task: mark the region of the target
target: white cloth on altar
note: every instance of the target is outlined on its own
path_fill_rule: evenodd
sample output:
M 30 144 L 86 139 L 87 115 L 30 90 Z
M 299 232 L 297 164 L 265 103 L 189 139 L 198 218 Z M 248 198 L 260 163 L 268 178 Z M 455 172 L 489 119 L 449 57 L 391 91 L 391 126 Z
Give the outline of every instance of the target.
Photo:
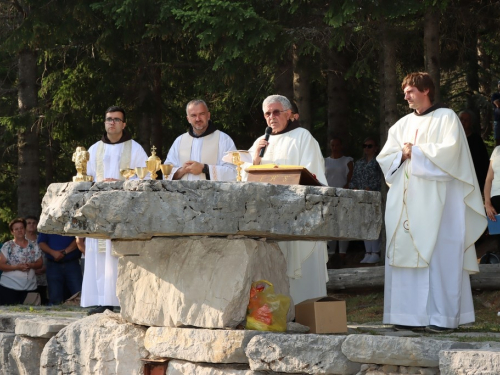
M 85 269 L 82 286 L 81 307 L 98 306 L 119 306 L 119 302 L 116 294 L 116 285 L 118 269 L 118 258 L 114 257 L 111 252 L 111 241 L 106 239 L 106 252 L 102 253 L 98 251 L 98 240 L 93 238 L 86 238 Z M 123 143 L 117 144 L 105 144 L 103 165 L 104 163 L 104 178 L 108 178 L 123 179 L 119 171 L 120 159 L 123 149 Z M 146 166 L 147 155 L 140 144 L 132 140 L 132 147 L 130 168 L 141 167 Z M 96 172 L 96 153 L 99 142 L 90 147 L 89 152 L 90 156 L 87 168 L 87 173 L 95 178 Z
M 461 324 L 474 321 L 474 311 L 468 271 L 472 273 L 478 270 L 474 243 L 484 231 L 486 225 L 480 192 L 464 132 L 454 112 L 447 109 L 438 109 L 420 117 L 412 114 L 401 119 L 389 130 L 388 141 L 377 158 L 390 188 L 387 199 L 386 214 L 387 245 L 385 275 L 384 323 L 418 326 L 436 325 L 442 327 L 454 328 Z M 400 164 L 403 145 L 408 142 L 413 143 L 412 158 Z
M 287 274 L 290 279 L 290 292 L 295 305 L 307 299 L 325 296 L 328 277 L 326 266 L 328 259 L 326 241 L 291 241 L 289 242 L 278 242 L 287 262 Z M 325 174 L 324 161 L 319 145 L 310 132 L 303 128 L 297 128 L 289 132 L 271 136 L 263 158 L 260 164 L 293 165 L 298 165 L 307 168 L 322 184 L 327 185 Z M 261 136 L 248 151 L 253 155 L 259 140 L 265 136 Z
M 216 165 L 209 165 L 210 175 L 210 180 L 215 181 L 236 181 L 236 166 L 230 163 L 224 162 L 222 159 L 227 151 L 235 151 L 236 149 L 234 142 L 226 133 L 220 132 L 218 152 Z M 179 147 L 183 135 L 176 138 L 168 153 L 165 164 L 172 164 L 174 167 L 167 179 L 171 180 L 177 170 L 183 166 L 180 164 Z M 201 159 L 204 136 L 197 138 L 193 137 L 191 152 L 191 160 L 205 164 Z M 188 174 L 187 180 L 199 180 L 200 176 L 198 175 Z

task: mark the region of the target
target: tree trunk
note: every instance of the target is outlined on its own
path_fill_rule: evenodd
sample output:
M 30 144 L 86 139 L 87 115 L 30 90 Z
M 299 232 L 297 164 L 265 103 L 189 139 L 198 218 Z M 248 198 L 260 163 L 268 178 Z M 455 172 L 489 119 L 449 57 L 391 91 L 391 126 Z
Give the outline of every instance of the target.
M 50 131 L 46 130 L 44 139 L 45 138 L 47 143 L 45 149 L 45 186 L 47 187 L 54 182 L 54 178 L 55 172 L 54 168 L 53 147 L 53 140 L 51 136 Z
M 435 85 L 435 93 L 434 102 L 437 103 L 441 101 L 440 90 L 440 48 L 439 44 L 440 22 L 440 15 L 435 7 L 428 7 L 424 16 L 424 48 L 425 68 L 433 80 Z
M 479 81 L 479 91 L 481 95 L 487 99 L 487 105 L 480 106 L 481 120 L 480 124 L 481 128 L 481 134 L 483 139 L 487 139 L 490 135 L 492 131 L 492 119 L 491 121 L 492 108 L 489 100 L 491 97 L 491 88 L 490 84 L 492 80 L 490 72 L 490 68 L 491 56 L 487 52 L 485 48 L 485 42 L 481 36 L 479 36 L 477 44 L 477 50 L 478 64 L 480 68 Z
M 348 268 L 340 269 L 328 269 L 329 280 L 327 283 L 327 289 L 329 292 L 348 291 L 357 291 L 371 289 L 383 290 L 385 273 L 384 266 L 377 266 L 373 267 Z M 471 281 L 471 287 L 476 290 L 500 290 L 500 264 L 479 264 L 480 273 L 470 275 Z
M 153 97 L 155 105 L 154 111 L 152 114 L 151 139 L 151 144 L 156 147 L 156 154 L 163 162 L 167 156 L 162 154 L 163 135 L 162 122 L 162 118 L 161 77 L 161 68 L 156 66 L 154 73 L 154 78 Z
M 288 98 L 293 98 L 293 66 L 291 54 L 286 56 L 285 56 L 284 60 L 281 61 L 277 67 L 274 82 L 274 94 L 282 95 Z
M 478 120 L 480 115 L 479 109 L 477 107 L 476 95 L 479 91 L 479 76 L 478 70 L 479 66 L 478 64 L 477 27 L 471 26 L 465 36 L 465 54 L 464 58 L 466 65 L 464 69 L 466 74 L 467 90 L 467 96 L 466 94 L 467 101 L 466 108 L 473 112 Z
M 337 136 L 341 138 L 343 142 L 343 146 L 346 151 L 349 147 L 350 142 L 349 125 L 349 105 L 347 91 L 348 91 L 347 84 L 344 78 L 347 68 L 346 60 L 342 52 L 332 49 L 328 51 L 328 61 L 327 84 L 328 109 L 327 144 L 327 149 L 330 150 L 329 142 L 333 136 Z
M 383 80 L 380 93 L 383 97 L 383 104 L 384 121 L 381 125 L 381 145 L 385 144 L 389 128 L 398 121 L 397 100 L 397 96 L 398 94 L 402 95 L 398 82 L 396 69 L 397 65 L 396 48 L 396 40 L 393 38 L 394 30 L 384 27 L 382 38 L 383 60 L 383 72 L 380 74 L 383 76 Z
M 144 69 L 141 69 L 139 82 L 140 82 L 137 102 L 137 106 L 139 110 L 139 117 L 138 142 L 148 154 L 151 147 L 150 141 L 151 135 L 151 116 L 148 104 L 150 100 L 151 95 L 148 83 L 147 74 Z
M 39 177 L 38 127 L 34 112 L 37 105 L 37 99 L 36 76 L 37 72 L 36 53 L 30 50 L 24 50 L 19 53 L 18 60 L 18 103 L 19 113 L 23 122 L 18 132 L 18 178 L 17 193 L 18 197 L 17 214 L 22 217 L 29 215 L 39 215 L 41 210 L 40 202 Z
M 312 126 L 310 92 L 310 76 L 307 64 L 306 63 L 306 58 L 299 55 L 298 47 L 294 44 L 293 49 L 293 84 L 294 98 L 299 111 L 300 119 L 300 125 L 306 129 L 310 130 Z

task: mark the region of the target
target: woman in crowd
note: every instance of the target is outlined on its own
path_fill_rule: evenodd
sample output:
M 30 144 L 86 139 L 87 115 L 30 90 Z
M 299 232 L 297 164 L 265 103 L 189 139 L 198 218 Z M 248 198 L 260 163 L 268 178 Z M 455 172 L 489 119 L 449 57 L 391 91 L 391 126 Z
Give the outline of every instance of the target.
M 493 151 L 490 158 L 490 162 L 484 186 L 484 192 L 485 208 L 488 218 L 493 221 L 498 220 L 494 217 L 500 212 L 500 178 L 497 176 L 500 176 L 500 146 L 497 146 Z M 500 251 L 500 235 L 497 235 L 497 251 Z
M 380 191 L 381 187 L 381 181 L 382 173 L 379 165 L 375 158 L 379 150 L 378 142 L 374 138 L 368 137 L 363 143 L 363 148 L 364 156 L 355 163 L 352 180 L 348 186 L 352 189 L 364 190 L 371 191 Z M 380 239 L 374 240 L 364 241 L 366 254 L 361 263 L 376 263 L 380 261 Z
M 19 304 L 23 303 L 27 296 L 28 292 L 35 291 L 37 287 L 35 271 L 43 266 L 42 254 L 36 242 L 26 240 L 26 221 L 21 218 L 13 219 L 9 224 L 9 228 L 14 238 L 14 239 L 5 243 L 2 247 L 0 253 L 0 270 L 3 271 L 0 277 L 0 305 L 6 305 Z
M 330 140 L 331 156 L 325 158 L 325 172 L 329 187 L 348 188 L 350 182 L 352 177 L 354 167 L 353 162 L 353 158 L 351 157 L 344 156 L 343 151 L 343 145 L 340 137 L 335 136 Z M 349 241 L 335 241 L 328 241 L 328 251 L 329 255 L 334 254 L 337 246 L 337 242 L 339 243 L 339 255 L 341 259 L 346 258 L 346 253 L 349 243 Z

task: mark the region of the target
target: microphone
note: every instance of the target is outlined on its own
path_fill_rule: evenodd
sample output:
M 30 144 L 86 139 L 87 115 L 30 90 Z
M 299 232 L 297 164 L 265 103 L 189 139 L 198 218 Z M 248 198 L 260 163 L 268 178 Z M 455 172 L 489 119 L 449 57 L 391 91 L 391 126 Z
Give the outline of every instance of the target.
M 272 128 L 268 126 L 265 131 L 265 140 L 268 141 L 272 132 Z M 259 154 L 259 157 L 263 157 L 266 150 L 266 147 L 262 147 Z

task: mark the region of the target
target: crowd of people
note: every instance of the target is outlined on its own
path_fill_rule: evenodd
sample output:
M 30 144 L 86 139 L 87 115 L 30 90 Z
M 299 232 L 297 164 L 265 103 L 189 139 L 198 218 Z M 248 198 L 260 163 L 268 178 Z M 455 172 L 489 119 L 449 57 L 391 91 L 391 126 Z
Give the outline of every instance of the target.
M 309 131 L 301 127 L 298 111 L 294 103 L 282 95 L 270 95 L 262 103 L 263 116 L 269 131 L 257 139 L 249 150 L 253 164 L 299 165 L 308 169 L 322 185 L 339 188 L 372 191 L 380 191 L 384 179 L 389 187 L 385 216 L 386 238 L 384 321 L 400 329 L 425 329 L 430 332 L 442 332 L 475 320 L 469 274 L 478 271 L 474 245 L 485 229 L 487 216 L 494 222 L 500 209 L 500 177 L 500 146 L 494 149 L 490 163 L 485 145 L 473 130 L 474 114 L 465 110 L 457 116 L 453 111 L 434 101 L 434 83 L 427 73 L 418 72 L 407 75 L 401 85 L 405 100 L 413 111 L 390 128 L 386 144 L 381 149 L 375 137 L 366 138 L 362 144 L 363 157 L 356 161 L 345 155 L 343 140 L 335 135 L 330 140 L 331 155 L 323 159 L 319 145 Z M 38 291 L 44 298 L 43 303 L 55 306 L 81 290 L 81 306 L 94 308 L 88 314 L 105 312 L 120 305 L 116 294 L 117 258 L 111 253 L 111 241 L 36 233 L 37 218 L 14 219 L 8 226 L 14 238 L 2 246 L 0 256 L 0 304 L 23 303 L 31 292 Z M 236 166 L 223 160 L 226 152 L 236 150 L 233 140 L 212 122 L 208 106 L 202 99 L 189 101 L 186 107 L 188 131 L 176 138 L 166 157 L 165 164 L 173 164 L 173 169 L 166 179 L 232 181 L 236 179 Z M 124 108 L 113 106 L 105 111 L 104 133 L 100 141 L 89 147 L 87 170 L 96 182 L 124 180 L 120 170 L 144 166 L 148 155 L 126 130 L 126 114 Z M 328 255 L 338 250 L 341 258 L 346 256 L 349 241 L 329 241 L 328 245 L 323 241 L 278 242 L 286 261 L 292 299 L 296 304 L 307 299 L 326 295 Z M 378 263 L 381 259 L 381 238 L 364 242 L 365 255 L 360 263 Z M 496 111 L 500 105 L 500 94 L 491 98 Z M 85 257 L 85 271 L 82 276 L 80 258 Z M 481 192 L 484 186 L 484 208 Z M 495 120 L 495 135 L 499 123 Z

